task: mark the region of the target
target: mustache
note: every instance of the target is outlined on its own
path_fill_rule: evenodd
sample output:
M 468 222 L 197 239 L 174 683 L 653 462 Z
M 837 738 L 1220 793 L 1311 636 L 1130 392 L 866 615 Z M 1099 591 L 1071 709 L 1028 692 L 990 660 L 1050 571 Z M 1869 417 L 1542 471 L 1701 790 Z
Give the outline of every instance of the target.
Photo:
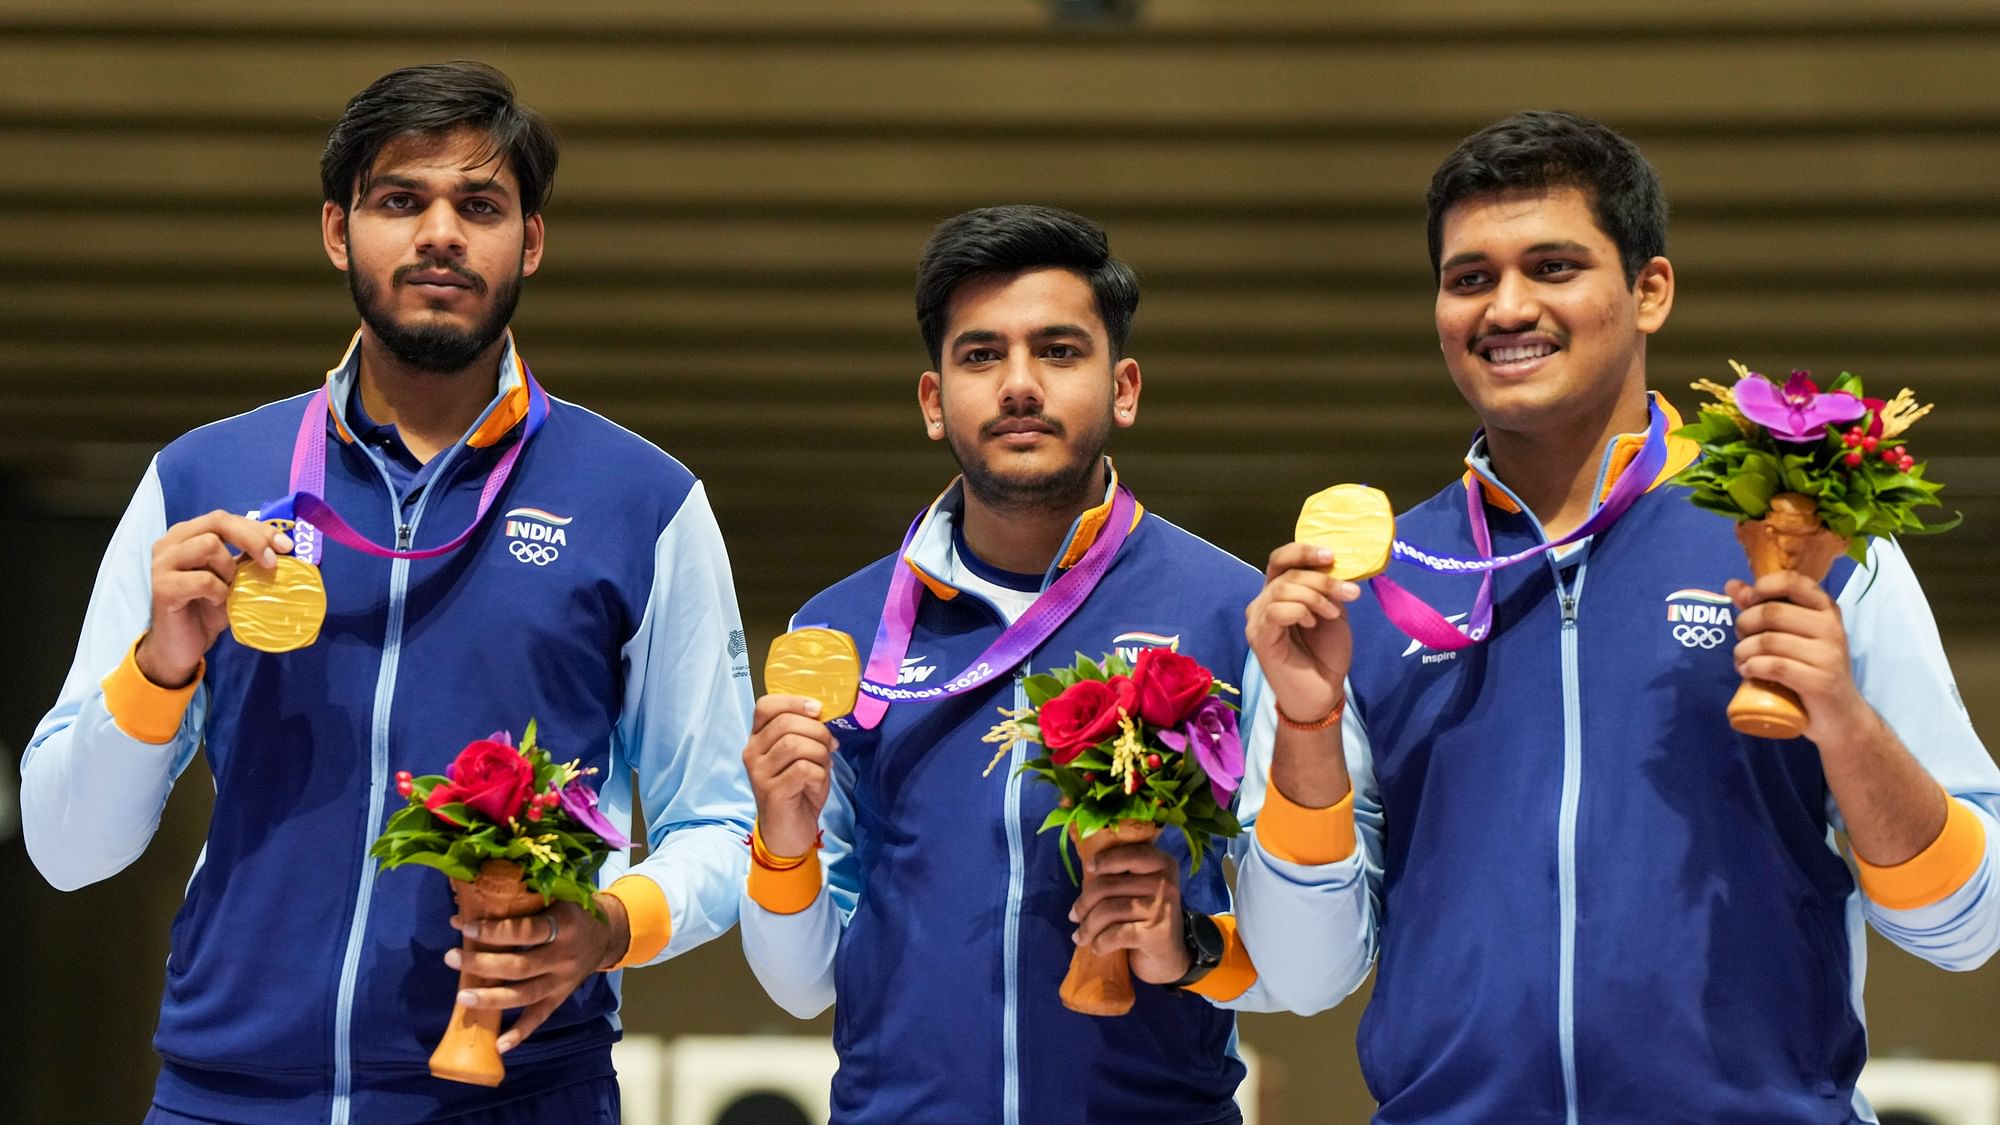
M 484 295 L 489 287 L 483 276 L 453 261 L 442 259 L 426 259 L 397 268 L 392 275 L 392 284 L 401 284 L 410 274 L 438 271 L 447 272 L 465 281 L 476 295 Z
M 1005 413 L 980 424 L 979 435 L 982 439 L 994 436 L 997 427 L 1006 422 L 1032 419 L 1044 426 L 1051 435 L 1059 438 L 1065 436 L 1066 428 L 1061 422 L 1038 411 L 1028 412 Z

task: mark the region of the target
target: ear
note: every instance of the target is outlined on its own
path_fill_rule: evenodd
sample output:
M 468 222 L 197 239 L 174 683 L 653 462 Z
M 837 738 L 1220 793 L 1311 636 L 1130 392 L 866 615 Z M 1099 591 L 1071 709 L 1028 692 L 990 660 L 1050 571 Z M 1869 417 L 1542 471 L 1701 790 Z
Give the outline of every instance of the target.
M 1642 333 L 1650 335 L 1664 326 L 1672 308 L 1674 293 L 1674 277 L 1672 265 L 1665 257 L 1655 256 L 1643 267 L 1636 281 L 1634 289 L 1638 302 L 1637 311 L 1637 326 Z
M 543 254 L 545 231 L 543 215 L 539 212 L 527 218 L 524 224 L 524 235 L 522 259 L 522 274 L 523 278 L 533 275 L 538 268 Z
M 323 249 L 336 269 L 345 272 L 349 269 L 349 258 L 347 250 L 347 234 L 348 218 L 346 209 L 332 202 L 323 202 L 322 217 Z
M 1139 363 L 1135 359 L 1127 357 L 1118 361 L 1113 370 L 1114 380 L 1114 402 L 1113 423 L 1121 428 L 1133 425 L 1136 420 L 1142 385 L 1142 375 Z
M 919 375 L 918 394 L 920 410 L 924 420 L 926 435 L 933 441 L 944 440 L 944 418 L 941 397 L 941 377 L 937 372 L 928 370 Z

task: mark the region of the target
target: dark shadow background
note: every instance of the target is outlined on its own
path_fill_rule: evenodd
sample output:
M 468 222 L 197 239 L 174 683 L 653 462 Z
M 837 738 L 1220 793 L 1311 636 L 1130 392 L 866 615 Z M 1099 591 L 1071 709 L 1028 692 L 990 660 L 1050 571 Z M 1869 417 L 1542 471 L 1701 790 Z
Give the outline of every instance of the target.
M 952 470 L 942 451 L 921 440 L 913 384 L 924 364 L 909 300 L 916 255 L 935 221 L 973 205 L 1028 200 L 1072 206 L 1103 222 L 1146 286 L 1131 346 L 1148 374 L 1142 424 L 1114 447 L 1127 478 L 1152 508 L 1249 559 L 1287 538 L 1300 498 L 1336 480 L 1367 480 L 1409 505 L 1449 480 L 1472 424 L 1436 356 L 1421 199 L 1431 169 L 1461 135 L 1515 108 L 1568 107 L 1620 126 L 1656 161 L 1673 202 L 1678 308 L 1650 357 L 1654 384 L 1689 408 L 1689 380 L 1727 377 L 1725 361 L 1863 372 L 1878 394 L 1908 384 L 1941 406 L 1913 435 L 1966 525 L 1943 539 L 1910 543 L 1976 720 L 2000 731 L 2000 610 L 1988 592 L 2000 539 L 1994 266 L 2000 247 L 2000 7 L 1964 0 L 1608 5 L 1592 0 L 1311 4 L 1273 0 L 1154 0 L 1132 21 L 1061 21 L 1030 0 L 901 0 L 435 5 L 356 0 L 338 8 L 231 0 L 0 0 L 0 527 L 0 581 L 9 620 L 0 739 L 16 755 L 63 679 L 102 545 L 153 451 L 190 427 L 314 385 L 353 329 L 352 305 L 318 247 L 316 154 L 343 100 L 389 67 L 450 57 L 481 57 L 504 68 L 566 138 L 542 273 L 527 286 L 517 336 L 547 386 L 649 435 L 704 477 L 730 544 L 754 655 L 806 596 L 882 552 Z M 20 999 L 0 1025 L 0 1116 L 19 1121 L 136 1120 L 157 1067 L 149 1046 L 170 918 L 201 841 L 211 787 L 197 764 L 182 780 L 149 853 L 117 878 L 66 896 L 39 881 L 16 838 L 0 842 L 0 896 L 20 907 L 0 938 Z M 1878 944 L 1867 1001 L 1874 1049 L 2000 1062 L 2000 969 L 1955 978 Z M 1271 1062 L 1267 1122 L 1360 1121 L 1370 1106 L 1352 1059 L 1358 999 L 1318 1018 L 1246 1017 L 1242 1034 Z M 627 981 L 629 1027 L 658 1034 L 805 1029 L 765 1001 L 730 938 Z

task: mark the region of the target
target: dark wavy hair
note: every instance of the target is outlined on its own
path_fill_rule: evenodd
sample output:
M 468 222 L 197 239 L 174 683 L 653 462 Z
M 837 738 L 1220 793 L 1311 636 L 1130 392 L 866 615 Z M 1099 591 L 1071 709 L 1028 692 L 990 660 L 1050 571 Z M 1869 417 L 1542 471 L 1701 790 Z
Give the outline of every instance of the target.
M 484 132 L 488 141 L 474 157 L 474 167 L 504 156 L 519 185 L 524 218 L 540 212 L 552 191 L 560 144 L 554 129 L 542 115 L 518 102 L 512 81 L 498 69 L 478 61 L 458 61 L 402 68 L 383 75 L 351 99 L 330 132 L 319 163 L 324 199 L 347 210 L 365 185 L 375 159 L 389 142 L 408 135 L 441 135 L 463 127 Z
M 1010 205 L 975 209 L 947 219 L 936 228 L 921 257 L 916 286 L 916 312 L 921 333 L 933 366 L 940 366 L 950 301 L 957 288 L 972 278 L 1039 268 L 1065 268 L 1079 273 L 1091 284 L 1098 313 L 1107 331 L 1113 360 L 1121 357 L 1139 299 L 1138 279 L 1130 266 L 1110 253 L 1106 233 L 1092 221 L 1066 210 L 1036 205 Z
M 1428 242 L 1434 277 L 1441 275 L 1443 218 L 1449 209 L 1460 202 L 1516 192 L 1542 192 L 1561 187 L 1575 187 L 1587 194 L 1597 224 L 1618 246 L 1626 282 L 1632 286 L 1647 261 L 1666 252 L 1667 204 L 1656 172 L 1629 140 L 1598 122 L 1561 111 L 1527 111 L 1504 118 L 1465 138 L 1435 171 L 1428 193 Z

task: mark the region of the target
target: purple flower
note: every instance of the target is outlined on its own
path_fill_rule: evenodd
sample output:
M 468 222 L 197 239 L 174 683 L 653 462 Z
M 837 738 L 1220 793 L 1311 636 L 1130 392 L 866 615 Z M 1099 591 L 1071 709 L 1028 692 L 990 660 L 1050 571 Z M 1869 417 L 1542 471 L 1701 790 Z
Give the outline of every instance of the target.
M 1752 373 L 1738 381 L 1733 388 L 1733 397 L 1738 408 L 1747 419 L 1762 426 L 1777 439 L 1798 444 L 1824 439 L 1829 424 L 1852 421 L 1867 412 L 1867 405 L 1856 396 L 1843 392 L 1821 393 L 1805 371 L 1794 371 L 1781 388 L 1763 375 Z
M 573 780 L 559 792 L 560 805 L 571 819 L 598 835 L 610 849 L 617 850 L 630 846 L 630 841 L 599 811 L 596 793 L 580 777 Z
M 1157 734 L 1162 743 L 1177 751 L 1191 754 L 1208 778 L 1218 804 L 1227 807 L 1232 793 L 1239 787 L 1245 766 L 1235 710 L 1218 697 L 1210 696 L 1177 730 L 1162 730 Z

